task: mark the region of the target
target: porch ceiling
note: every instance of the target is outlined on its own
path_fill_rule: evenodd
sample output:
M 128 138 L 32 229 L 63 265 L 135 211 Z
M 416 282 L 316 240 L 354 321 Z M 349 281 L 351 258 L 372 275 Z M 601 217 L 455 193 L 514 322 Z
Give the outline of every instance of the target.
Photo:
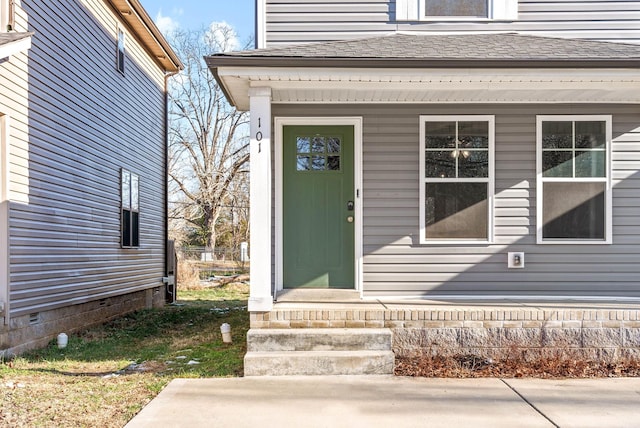
M 271 87 L 273 103 L 603 103 L 640 103 L 640 74 L 634 69 L 570 69 L 497 69 L 493 68 L 481 69 L 361 69 L 218 67 L 216 73 L 231 102 L 240 110 L 249 110 L 249 87 Z

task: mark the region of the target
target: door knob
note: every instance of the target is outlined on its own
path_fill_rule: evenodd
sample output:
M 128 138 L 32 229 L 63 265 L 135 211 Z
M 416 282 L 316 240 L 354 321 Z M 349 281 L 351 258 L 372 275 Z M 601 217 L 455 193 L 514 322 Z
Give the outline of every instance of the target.
M 352 216 L 348 216 L 347 218 L 347 222 L 352 223 L 354 221 L 354 217 Z

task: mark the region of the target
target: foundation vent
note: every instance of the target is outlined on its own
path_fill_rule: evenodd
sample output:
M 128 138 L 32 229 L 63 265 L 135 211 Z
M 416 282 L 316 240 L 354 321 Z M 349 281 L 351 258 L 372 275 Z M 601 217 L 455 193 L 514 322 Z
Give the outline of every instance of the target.
M 40 321 L 39 317 L 39 313 L 33 313 L 29 314 L 29 322 L 31 325 L 38 324 Z

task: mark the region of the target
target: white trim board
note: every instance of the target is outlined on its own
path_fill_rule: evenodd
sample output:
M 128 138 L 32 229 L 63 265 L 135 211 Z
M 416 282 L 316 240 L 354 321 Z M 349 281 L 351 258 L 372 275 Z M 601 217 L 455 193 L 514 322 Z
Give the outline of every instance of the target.
M 277 299 L 277 292 L 283 290 L 283 223 L 282 219 L 283 213 L 283 180 L 282 176 L 283 170 L 282 158 L 283 154 L 283 127 L 293 125 L 345 125 L 354 127 L 354 181 L 355 209 L 355 229 L 354 246 L 355 252 L 354 256 L 355 264 L 355 290 L 359 291 L 362 298 L 363 289 L 362 285 L 363 259 L 363 216 L 362 203 L 363 199 L 362 184 L 362 145 L 363 123 L 362 117 L 275 117 L 274 122 L 274 150 L 275 210 L 275 287 L 274 294 Z
M 10 272 L 9 265 L 10 259 L 9 218 L 9 182 L 10 176 L 9 171 L 10 165 L 9 161 L 10 141 L 10 116 L 0 113 L 0 313 L 4 313 L 4 321 L 5 325 L 9 325 L 10 317 L 9 313 L 10 307 Z

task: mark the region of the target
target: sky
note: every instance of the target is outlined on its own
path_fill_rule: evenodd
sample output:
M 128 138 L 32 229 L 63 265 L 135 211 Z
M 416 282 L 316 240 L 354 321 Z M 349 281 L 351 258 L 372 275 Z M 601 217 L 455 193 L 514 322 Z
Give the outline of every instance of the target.
M 254 33 L 254 26 L 255 0 L 140 0 L 140 2 L 162 32 L 177 28 L 188 30 L 197 30 L 203 27 L 208 27 L 211 22 L 225 22 L 234 28 L 240 41 L 245 43 Z

